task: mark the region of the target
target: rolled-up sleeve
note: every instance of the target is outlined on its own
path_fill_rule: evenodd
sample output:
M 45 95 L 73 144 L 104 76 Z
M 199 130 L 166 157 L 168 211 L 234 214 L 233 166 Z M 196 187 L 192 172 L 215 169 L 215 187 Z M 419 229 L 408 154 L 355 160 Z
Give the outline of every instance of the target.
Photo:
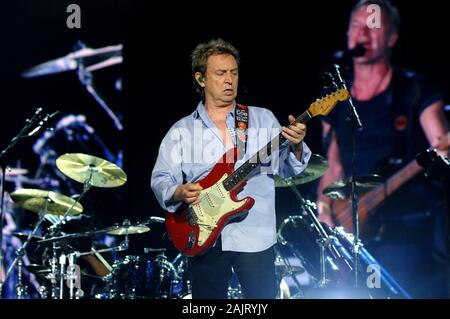
M 311 151 L 304 141 L 302 142 L 303 150 L 302 155 L 300 160 L 297 160 L 296 156 L 291 150 L 290 141 L 286 141 L 280 145 L 278 156 L 278 162 L 277 173 L 280 177 L 285 178 L 292 177 L 297 175 L 304 171 L 308 163 L 311 156 Z M 281 131 L 281 127 L 278 121 L 272 112 L 268 111 L 268 115 L 271 119 L 273 123 L 273 128 L 276 128 L 276 130 L 272 130 L 276 135 L 272 136 L 274 139 Z
M 291 150 L 289 142 L 285 142 L 280 150 L 279 159 L 279 169 L 278 173 L 282 178 L 286 178 L 295 176 L 299 174 L 304 171 L 308 163 L 311 156 L 311 152 L 309 148 L 306 143 L 302 142 L 303 146 L 303 150 L 301 159 L 299 161 Z
M 183 184 L 183 176 L 181 164 L 182 157 L 181 138 L 181 134 L 176 128 L 172 128 L 164 138 L 160 146 L 158 155 L 151 177 L 151 187 L 161 207 L 170 212 L 175 212 L 181 204 L 183 202 L 171 200 L 178 185 Z

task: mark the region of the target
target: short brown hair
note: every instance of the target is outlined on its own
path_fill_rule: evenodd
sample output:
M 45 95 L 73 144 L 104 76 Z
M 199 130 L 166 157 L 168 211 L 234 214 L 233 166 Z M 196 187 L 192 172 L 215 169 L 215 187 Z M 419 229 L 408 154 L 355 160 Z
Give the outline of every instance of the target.
M 196 46 L 191 55 L 191 60 L 192 74 L 194 78 L 194 84 L 197 91 L 199 93 L 203 96 L 203 89 L 198 83 L 195 78 L 195 73 L 200 72 L 204 76 L 207 70 L 207 62 L 209 57 L 213 55 L 228 54 L 232 55 L 235 59 L 239 68 L 239 53 L 237 49 L 231 44 L 219 38 L 220 39 L 213 39 L 206 43 L 202 43 Z
M 396 33 L 399 31 L 400 23 L 400 15 L 398 9 L 388 0 L 360 0 L 355 6 L 352 11 L 351 15 L 362 7 L 374 4 L 379 6 L 387 16 L 390 28 L 389 33 Z

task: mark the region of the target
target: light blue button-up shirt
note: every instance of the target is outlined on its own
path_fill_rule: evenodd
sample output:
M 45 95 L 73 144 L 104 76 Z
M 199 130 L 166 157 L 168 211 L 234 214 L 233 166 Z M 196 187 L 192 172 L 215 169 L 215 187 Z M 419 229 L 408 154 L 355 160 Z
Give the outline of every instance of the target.
M 224 143 L 219 130 L 211 120 L 206 111 L 204 105 L 200 102 L 196 110 L 190 115 L 180 120 L 174 124 L 164 138 L 160 146 L 158 157 L 152 173 L 151 186 L 161 207 L 170 212 L 174 212 L 182 204 L 171 199 L 178 185 L 186 183 L 194 183 L 207 176 L 217 162 L 227 150 Z M 255 203 L 244 220 L 226 225 L 221 234 L 223 251 L 258 252 L 269 248 L 276 243 L 275 192 L 273 174 L 277 174 L 285 178 L 294 176 L 299 174 L 305 169 L 311 155 L 309 148 L 303 142 L 303 152 L 301 160 L 297 160 L 294 154 L 290 150 L 289 142 L 285 141 L 280 147 L 278 151 L 273 151 L 270 161 L 255 169 L 244 188 L 238 195 L 239 199 L 249 196 L 254 199 Z M 249 106 L 248 138 L 245 156 L 235 163 L 235 170 L 281 132 L 280 124 L 269 109 Z M 235 136 L 234 108 L 227 116 L 226 122 L 232 137 Z

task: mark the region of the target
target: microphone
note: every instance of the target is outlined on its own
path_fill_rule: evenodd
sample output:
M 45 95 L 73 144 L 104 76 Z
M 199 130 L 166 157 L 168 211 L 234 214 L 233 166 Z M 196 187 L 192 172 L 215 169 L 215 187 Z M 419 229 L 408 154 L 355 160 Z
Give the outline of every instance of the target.
M 351 58 L 364 56 L 366 52 L 366 50 L 363 45 L 359 44 L 352 49 L 336 51 L 331 57 L 335 60 L 342 60 Z
M 32 130 L 27 136 L 30 137 L 35 135 L 48 126 L 51 119 L 56 116 L 59 112 L 60 111 L 57 111 L 51 114 L 48 114 L 39 122 L 37 127 Z

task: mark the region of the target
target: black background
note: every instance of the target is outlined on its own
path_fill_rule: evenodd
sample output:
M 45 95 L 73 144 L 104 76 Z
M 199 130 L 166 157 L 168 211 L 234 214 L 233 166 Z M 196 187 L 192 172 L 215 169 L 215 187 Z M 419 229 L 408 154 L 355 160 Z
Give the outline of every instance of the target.
M 272 110 L 282 124 L 287 122 L 287 114 L 299 115 L 319 96 L 322 84 L 319 80 L 319 72 L 331 62 L 329 58 L 333 51 L 345 48 L 345 39 L 348 17 L 354 1 L 328 1 L 302 2 L 294 1 L 248 2 L 231 0 L 226 2 L 206 1 L 184 2 L 164 1 L 97 0 L 85 1 L 45 0 L 39 1 L 9 0 L 2 3 L 0 66 L 0 101 L 1 105 L 0 148 L 6 146 L 9 140 L 16 134 L 39 105 L 49 112 L 58 110 L 64 113 L 85 114 L 89 123 L 111 148 L 123 147 L 125 152 L 124 169 L 128 176 L 128 183 L 119 189 L 93 189 L 89 195 L 101 208 L 93 213 L 101 225 L 108 226 L 127 218 L 134 222 L 142 221 L 151 216 L 164 216 L 148 184 L 161 139 L 174 122 L 192 112 L 199 102 L 193 88 L 189 54 L 198 43 L 220 37 L 234 44 L 241 52 L 240 84 L 238 101 L 245 104 L 266 107 Z M 450 89 L 448 50 L 447 52 L 449 2 L 431 0 L 426 2 L 396 1 L 402 16 L 400 42 L 394 52 L 394 59 L 402 66 L 425 73 L 438 81 L 447 93 Z M 44 77 L 25 79 L 20 77 L 21 72 L 32 66 L 63 56 L 72 51 L 77 39 L 94 48 L 123 43 L 125 63 L 95 72 L 95 83 L 109 105 L 122 116 L 125 130 L 123 135 L 118 134 L 106 114 L 81 85 L 74 71 Z M 33 173 L 39 160 L 31 149 L 34 139 L 19 143 L 8 162 L 13 167 L 18 159 Z M 150 233 L 132 236 L 132 244 L 137 250 L 143 247 L 167 247 L 167 239 L 162 239 L 163 225 L 155 225 Z M 288 189 L 277 189 L 277 209 L 280 218 L 297 212 L 297 206 Z M 320 139 L 320 122 L 316 119 L 309 123 L 306 141 L 314 153 L 323 154 Z M 81 6 L 81 29 L 69 29 L 66 25 L 67 7 L 71 2 Z M 312 183 L 298 187 L 306 197 L 313 199 L 316 183 Z M 122 78 L 123 91 L 116 90 L 114 83 Z

